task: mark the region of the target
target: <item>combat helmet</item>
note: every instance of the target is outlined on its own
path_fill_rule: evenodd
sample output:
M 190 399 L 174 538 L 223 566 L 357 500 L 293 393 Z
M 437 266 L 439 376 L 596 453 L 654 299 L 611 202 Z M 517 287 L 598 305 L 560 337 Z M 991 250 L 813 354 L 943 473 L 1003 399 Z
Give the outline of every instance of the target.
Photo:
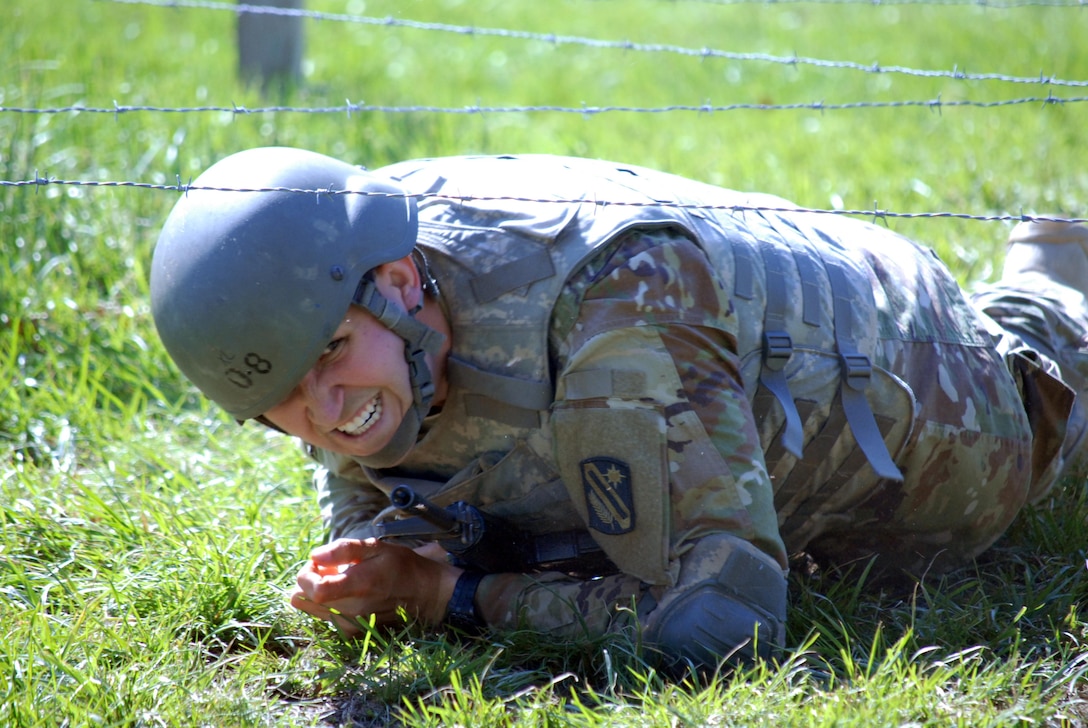
M 418 411 L 406 420 L 400 449 L 409 448 L 418 432 L 418 423 L 426 413 L 434 387 L 422 353 L 437 350 L 439 335 L 382 297 L 368 274 L 377 265 L 403 258 L 414 250 L 417 228 L 416 202 L 397 186 L 346 163 L 311 151 L 281 147 L 246 149 L 222 159 L 194 180 L 169 214 L 154 250 L 150 280 L 152 313 L 160 338 L 179 369 L 206 395 L 239 421 L 258 417 L 285 398 L 317 360 L 352 303 L 363 306 L 404 339 Z

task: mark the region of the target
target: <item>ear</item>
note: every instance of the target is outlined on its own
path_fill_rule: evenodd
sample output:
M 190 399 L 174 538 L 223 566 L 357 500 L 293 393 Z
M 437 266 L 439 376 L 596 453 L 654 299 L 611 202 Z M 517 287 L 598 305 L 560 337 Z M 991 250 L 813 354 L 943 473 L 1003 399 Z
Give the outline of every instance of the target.
M 399 303 L 405 310 L 410 312 L 422 302 L 423 294 L 421 277 L 413 259 L 410 255 L 397 260 L 379 265 L 374 270 L 374 278 L 380 292 L 388 299 Z

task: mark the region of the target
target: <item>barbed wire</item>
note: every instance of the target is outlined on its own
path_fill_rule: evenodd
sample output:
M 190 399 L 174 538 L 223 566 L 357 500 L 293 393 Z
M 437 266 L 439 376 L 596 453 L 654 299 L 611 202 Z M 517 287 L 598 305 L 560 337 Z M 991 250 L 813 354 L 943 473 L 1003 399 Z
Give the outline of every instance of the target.
M 1088 97 L 1057 97 L 1050 90 L 1047 95 L 993 101 L 951 100 L 940 99 L 827 103 L 823 101 L 787 104 L 683 104 L 653 107 L 611 105 L 607 106 L 512 105 L 447 107 L 427 105 L 396 106 L 355 103 L 348 99 L 343 105 L 315 107 L 269 106 L 250 108 L 236 105 L 168 106 L 115 104 L 111 107 L 91 107 L 78 104 L 46 108 L 0 107 L 0 112 L 36 114 L 84 113 L 94 114 L 161 113 L 221 113 L 240 114 L 295 113 L 410 113 L 483 114 L 502 113 L 573 113 L 591 116 L 608 113 L 648 113 L 800 110 L 827 111 L 858 109 L 917 107 L 939 112 L 946 108 L 974 107 L 987 108 L 1032 104 L 1044 106 L 1084 103 Z M 107 0 L 122 4 L 196 8 L 245 13 L 281 15 L 471 35 L 491 36 L 643 52 L 663 52 L 697 57 L 821 67 L 972 81 L 990 81 L 1057 86 L 1088 87 L 1088 81 L 1058 79 L 1041 75 L 1037 78 L 911 68 L 752 53 L 737 53 L 708 48 L 696 49 L 677 46 L 605 40 L 493 28 L 485 28 L 272 7 L 201 0 Z M 544 203 L 639 207 L 656 206 L 723 211 L 735 214 L 751 211 L 796 212 L 868 218 L 884 221 L 891 219 L 955 219 L 988 222 L 1046 221 L 1084 223 L 1088 218 L 1071 218 L 1008 213 L 982 214 L 948 211 L 916 211 L 900 212 L 882 209 L 874 202 L 872 209 L 829 209 L 751 205 L 706 205 L 649 201 L 545 198 L 539 199 L 515 196 L 453 196 L 435 193 L 414 194 L 278 187 L 230 188 L 185 184 L 179 177 L 175 185 L 125 180 L 74 180 L 40 176 L 36 170 L 33 179 L 0 180 L 0 188 L 36 189 L 64 186 L 78 188 L 124 188 L 188 194 L 195 191 L 254 193 L 288 193 L 327 196 L 357 194 L 390 197 L 436 198 L 457 201 Z M 1044 0 L 1022 0 L 995 5 L 987 0 L 690 0 L 726 4 L 746 2 L 782 3 L 923 4 L 955 4 L 1006 7 L 1049 3 Z M 1073 7 L 1088 5 L 1088 0 L 1077 0 L 1077 4 L 1053 3 Z
M 648 44 L 625 40 L 605 40 L 574 36 L 474 26 L 467 26 L 399 19 L 389 16 L 382 18 L 290 8 L 219 2 L 208 0 L 106 0 L 113 3 L 179 8 L 195 8 L 243 13 L 287 16 L 451 33 L 470 36 L 487 36 L 540 41 L 555 45 L 578 45 L 595 48 L 654 53 L 669 53 L 704 59 L 713 58 L 742 61 L 757 61 L 792 66 L 805 65 L 880 74 L 899 74 L 917 77 L 942 78 L 969 81 L 998 81 L 1008 83 L 1079 87 L 1088 87 L 1088 80 L 1072 80 L 1060 79 L 1040 73 L 1040 77 L 1021 77 L 995 73 L 969 73 L 961 70 L 917 69 L 901 66 L 882 66 L 878 63 L 870 64 L 796 56 L 781 56 L 759 53 L 740 53 L 705 47 L 700 49 L 664 44 Z
M 667 0 L 671 2 L 686 2 L 721 5 L 758 4 L 765 5 L 798 5 L 802 4 L 872 6 L 872 7 L 917 5 L 922 6 L 976 6 L 981 8 L 1001 10 L 1028 7 L 1083 8 L 1088 7 L 1088 0 L 1010 0 L 1006 1 L 980 0 Z
M 758 211 L 823 214 L 871 218 L 875 220 L 898 219 L 926 219 L 943 218 L 990 222 L 1021 222 L 1028 221 L 1088 223 L 1088 218 L 1075 218 L 1006 213 L 985 215 L 947 211 L 902 212 L 880 209 L 874 205 L 873 209 L 827 209 L 786 206 L 686 203 L 663 201 L 639 201 L 590 198 L 540 198 L 511 195 L 473 195 L 463 194 L 382 192 L 325 188 L 261 187 L 226 187 L 183 183 L 167 184 L 131 181 L 69 180 L 44 177 L 35 172 L 34 179 L 18 180 L 0 180 L 0 187 L 20 188 L 58 186 L 101 188 L 130 188 L 148 190 L 177 192 L 185 195 L 195 191 L 235 193 L 283 193 L 330 197 L 349 195 L 402 199 L 407 198 L 448 200 L 454 202 L 508 202 L 593 205 L 637 208 L 656 207 L 696 210 L 714 210 L 738 213 Z
M 686 112 L 706 114 L 747 110 L 765 111 L 810 110 L 819 112 L 864 109 L 920 107 L 940 113 L 943 109 L 964 107 L 991 108 L 1031 104 L 1046 106 L 1086 103 L 1088 96 L 1057 97 L 1051 92 L 1047 97 L 1028 97 L 991 101 L 956 100 L 944 101 L 939 97 L 927 100 L 869 101 L 830 103 L 821 101 L 786 104 L 741 103 L 718 105 L 707 103 L 695 105 L 672 105 L 657 107 L 644 107 L 615 105 L 570 107 L 557 105 L 466 106 L 452 107 L 421 105 L 394 106 L 347 102 L 338 106 L 302 107 L 280 105 L 249 108 L 235 104 L 229 106 L 215 105 L 172 107 L 149 105 L 127 105 L 115 103 L 112 107 L 93 107 L 80 104 L 46 108 L 0 106 L 0 113 L 49 114 L 74 113 L 103 114 L 122 114 L 142 112 L 171 113 L 228 113 L 240 115 L 275 113 L 328 114 L 335 113 L 351 114 L 372 112 L 402 114 L 412 113 L 473 114 L 530 113 L 561 113 L 591 116 L 609 113 L 643 113 L 656 114 Z

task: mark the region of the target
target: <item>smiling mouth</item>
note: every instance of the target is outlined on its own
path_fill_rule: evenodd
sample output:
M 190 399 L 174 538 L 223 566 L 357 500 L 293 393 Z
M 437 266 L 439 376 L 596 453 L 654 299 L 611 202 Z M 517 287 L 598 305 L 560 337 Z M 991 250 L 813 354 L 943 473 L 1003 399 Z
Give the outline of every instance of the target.
M 371 428 L 380 419 L 382 412 L 382 406 L 381 397 L 379 394 L 366 405 L 356 418 L 342 426 L 335 429 L 350 436 L 357 436 L 362 434 Z

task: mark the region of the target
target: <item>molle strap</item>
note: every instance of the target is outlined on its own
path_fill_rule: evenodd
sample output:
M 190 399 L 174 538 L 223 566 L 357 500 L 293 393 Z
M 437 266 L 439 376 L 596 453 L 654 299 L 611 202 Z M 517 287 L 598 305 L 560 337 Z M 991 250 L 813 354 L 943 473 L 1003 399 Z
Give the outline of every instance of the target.
M 567 373 L 564 377 L 564 395 L 566 400 L 580 400 L 615 397 L 635 399 L 646 395 L 647 387 L 645 373 L 638 371 L 609 368 L 607 369 L 581 370 Z
M 760 242 L 760 251 L 764 261 L 766 284 L 766 299 L 764 323 L 762 364 L 759 381 L 773 394 L 784 412 L 785 424 L 781 434 L 781 442 L 785 449 L 798 459 L 802 457 L 803 433 L 801 420 L 786 380 L 785 369 L 793 353 L 793 343 L 786 326 L 786 316 L 787 294 L 785 253 L 769 242 L 764 240 Z
M 802 291 L 802 320 L 809 326 L 818 327 L 820 323 L 820 291 L 816 263 L 811 256 L 804 254 L 795 247 L 791 246 L 800 276 Z
M 787 533 L 804 533 L 813 526 L 813 516 L 821 513 L 840 491 L 867 463 L 867 455 L 862 448 L 854 448 L 834 472 L 821 483 L 812 487 L 816 481 L 812 476 L 816 468 L 809 471 L 808 488 L 802 489 L 794 487 L 788 495 L 789 499 L 783 501 L 783 507 L 779 512 L 780 527 Z M 821 444 L 825 453 L 830 452 L 838 435 L 846 435 L 841 422 L 834 427 L 828 428 L 833 436 Z
M 851 335 L 853 328 L 853 306 L 855 302 L 851 285 L 841 264 L 825 254 L 823 261 L 829 276 L 833 298 L 833 307 L 835 338 L 842 368 L 841 402 L 855 440 L 878 476 L 882 478 L 902 482 L 903 476 L 890 455 L 865 395 L 872 374 L 872 366 L 869 358 L 857 350 Z
M 805 532 L 811 527 L 811 517 L 825 509 L 827 505 L 868 462 L 865 452 L 856 446 L 834 471 L 820 480 L 817 474 L 826 459 L 834 450 L 837 442 L 846 434 L 847 416 L 842 407 L 832 407 L 828 418 L 815 438 L 810 441 L 806 449 L 810 455 L 808 459 L 797 463 L 776 490 L 776 508 L 780 525 L 784 532 L 796 533 Z M 877 423 L 882 433 L 891 429 L 894 423 L 891 418 L 877 417 Z
M 488 272 L 475 276 L 469 283 L 478 302 L 485 303 L 496 299 L 505 293 L 527 286 L 534 282 L 552 277 L 555 273 L 555 267 L 549 254 L 544 250 L 539 250 L 513 261 L 503 264 Z
M 738 237 L 731 240 L 731 247 L 734 258 L 734 296 L 746 300 L 752 300 L 754 296 L 753 284 L 754 274 L 753 252 L 747 242 Z
M 815 436 L 807 443 L 806 450 L 808 457 L 795 462 L 784 477 L 776 477 L 775 469 L 782 456 L 781 448 L 769 448 L 766 455 L 769 471 L 776 482 L 775 493 L 776 508 L 780 524 L 797 509 L 798 505 L 811 495 L 816 472 L 831 454 L 836 440 L 846 425 L 845 417 L 840 408 L 831 407 L 828 417 Z M 803 421 L 807 421 L 817 407 L 816 402 L 801 400 L 798 405 Z
M 797 240 L 803 240 L 805 233 L 785 219 L 762 212 L 761 217 L 774 229 L 781 241 L 791 249 L 799 273 L 802 293 L 802 319 L 805 324 L 814 327 L 819 327 L 821 322 L 820 309 L 821 288 L 816 261 L 807 252 L 807 245 L 798 245 Z M 787 224 L 790 230 L 782 230 Z
M 447 369 L 450 385 L 465 390 L 464 403 L 468 415 L 490 419 L 517 427 L 539 427 L 541 423 L 541 412 L 546 411 L 552 403 L 553 393 L 551 385 L 547 382 L 516 378 L 485 371 L 451 355 L 447 361 Z

